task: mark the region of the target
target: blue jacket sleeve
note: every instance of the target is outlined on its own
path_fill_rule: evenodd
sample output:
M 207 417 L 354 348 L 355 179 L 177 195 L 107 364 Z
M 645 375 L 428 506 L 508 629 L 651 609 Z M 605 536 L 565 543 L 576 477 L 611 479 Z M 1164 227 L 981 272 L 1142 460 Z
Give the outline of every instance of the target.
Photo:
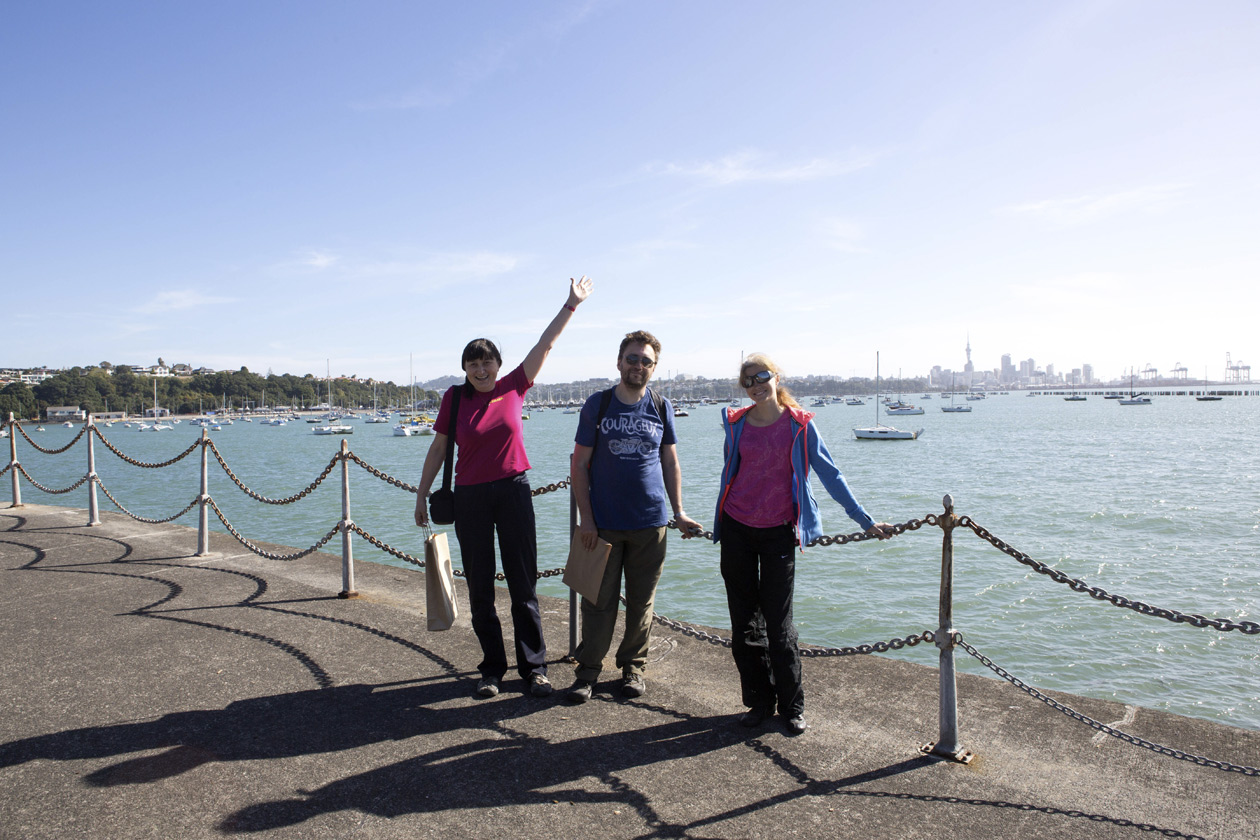
M 811 420 L 807 427 L 807 442 L 810 467 L 819 478 L 827 492 L 865 532 L 874 524 L 873 520 L 856 500 L 841 472 L 835 463 Z

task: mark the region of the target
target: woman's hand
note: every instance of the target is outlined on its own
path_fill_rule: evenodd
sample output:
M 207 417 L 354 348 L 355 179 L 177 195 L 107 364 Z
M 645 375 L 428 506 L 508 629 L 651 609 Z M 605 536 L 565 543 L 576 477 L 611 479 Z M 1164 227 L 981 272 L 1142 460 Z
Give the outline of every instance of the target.
M 419 527 L 424 527 L 428 525 L 428 514 L 426 502 L 428 493 L 417 493 L 417 498 L 414 515 L 415 524 Z
M 682 538 L 685 539 L 701 536 L 704 530 L 702 525 L 697 521 L 691 518 L 682 512 L 675 520 L 676 526 L 681 533 Z
M 890 538 L 895 534 L 893 526 L 887 523 L 875 523 L 865 533 L 869 536 L 874 536 L 880 540 L 884 540 Z
M 567 306 L 574 308 L 586 299 L 591 294 L 593 287 L 593 281 L 588 277 L 584 275 L 578 280 L 571 279 L 571 284 Z

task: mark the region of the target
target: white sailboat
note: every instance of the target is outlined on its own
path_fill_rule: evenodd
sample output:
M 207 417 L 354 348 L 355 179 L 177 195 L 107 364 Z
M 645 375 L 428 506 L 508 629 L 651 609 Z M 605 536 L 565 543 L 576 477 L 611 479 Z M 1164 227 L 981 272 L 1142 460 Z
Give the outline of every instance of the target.
M 353 427 L 337 420 L 337 413 L 332 407 L 330 364 L 326 359 L 326 376 L 328 392 L 328 404 L 330 408 L 327 425 L 317 426 L 313 429 L 313 434 L 318 435 L 353 434 Z
M 1119 401 L 1120 405 L 1151 405 L 1151 398 L 1143 393 L 1135 393 L 1134 388 L 1134 375 L 1131 370 L 1131 378 L 1130 393 L 1128 397 L 1121 397 Z
M 942 412 L 949 413 L 971 413 L 972 407 L 966 404 L 960 405 L 955 405 L 955 384 L 952 377 L 951 382 L 950 405 L 941 407 Z
M 879 380 L 879 354 L 877 350 L 877 360 L 875 406 L 876 413 L 875 418 L 875 425 L 869 427 L 855 428 L 854 433 L 856 438 L 860 440 L 915 440 L 924 432 L 922 428 L 916 431 L 906 431 L 883 425 L 879 423 L 879 396 L 878 392 Z
M 153 420 L 152 424 L 142 424 L 138 427 L 138 431 L 160 431 L 172 429 L 173 426 L 159 422 L 159 409 L 157 397 L 156 382 L 154 378 L 153 385 L 154 397 Z

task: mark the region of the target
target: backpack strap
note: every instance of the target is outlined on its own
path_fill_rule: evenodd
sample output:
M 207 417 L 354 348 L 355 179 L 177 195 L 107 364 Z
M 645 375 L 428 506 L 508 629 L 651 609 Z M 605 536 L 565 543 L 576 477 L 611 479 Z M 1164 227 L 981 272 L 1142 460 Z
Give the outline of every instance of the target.
M 595 438 L 592 447 L 592 451 L 598 444 L 602 420 L 610 406 L 615 387 L 601 391 L 601 398 L 596 420 Z

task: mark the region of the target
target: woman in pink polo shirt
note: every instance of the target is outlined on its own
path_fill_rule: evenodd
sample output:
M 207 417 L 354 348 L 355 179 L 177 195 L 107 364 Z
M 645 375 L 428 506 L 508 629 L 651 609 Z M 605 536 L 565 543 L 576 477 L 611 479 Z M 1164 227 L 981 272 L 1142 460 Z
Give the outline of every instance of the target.
M 536 594 L 537 558 L 535 523 L 531 492 L 526 472 L 530 467 L 524 448 L 522 418 L 524 395 L 533 385 L 551 349 L 579 305 L 592 291 L 591 279 L 571 280 L 568 300 L 520 365 L 500 379 L 502 357 L 493 342 L 480 337 L 465 346 L 460 363 L 466 374 L 465 382 L 446 391 L 434 425 L 435 435 L 424 462 L 415 511 L 416 525 L 428 524 L 427 495 L 445 459 L 448 437 L 453 431 L 458 452 L 455 465 L 455 528 L 469 591 L 473 627 L 483 652 L 477 696 L 495 697 L 508 666 L 500 621 L 495 606 L 495 537 L 497 532 L 504 575 L 510 592 L 517 670 L 534 696 L 547 696 L 552 688 L 547 678 L 546 652 Z M 462 388 L 457 418 L 451 418 L 452 391 Z

